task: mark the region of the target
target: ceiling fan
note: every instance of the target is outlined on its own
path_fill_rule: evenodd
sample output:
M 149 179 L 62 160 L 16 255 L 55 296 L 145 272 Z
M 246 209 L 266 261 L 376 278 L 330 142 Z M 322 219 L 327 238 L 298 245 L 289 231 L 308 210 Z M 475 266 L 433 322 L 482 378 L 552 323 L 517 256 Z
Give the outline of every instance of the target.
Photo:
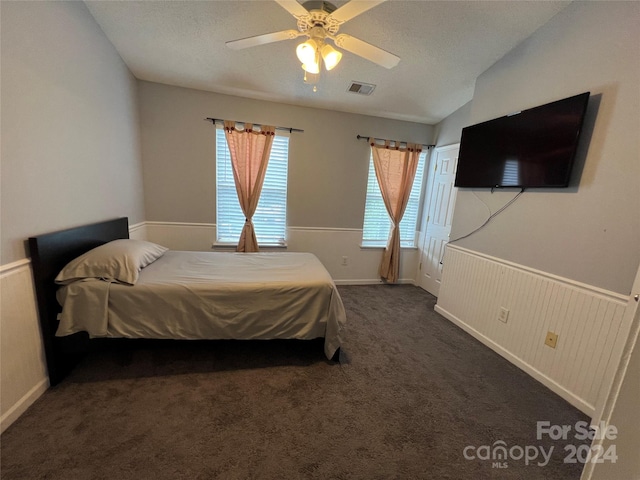
M 308 1 L 302 4 L 295 0 L 274 0 L 297 19 L 297 30 L 292 29 L 225 42 L 228 47 L 237 50 L 305 36 L 310 39 L 298 45 L 296 52 L 305 72 L 305 82 L 310 83 L 315 83 L 313 76 L 319 75 L 321 60 L 323 61 L 326 69 L 330 70 L 336 66 L 342 57 L 342 53 L 332 47 L 326 41 L 331 40 L 336 46 L 389 69 L 395 67 L 400 60 L 398 56 L 347 34 L 338 34 L 338 30 L 342 24 L 376 6 L 386 0 L 352 0 L 338 8 L 326 1 Z M 311 74 L 311 78 L 307 79 L 307 74 Z

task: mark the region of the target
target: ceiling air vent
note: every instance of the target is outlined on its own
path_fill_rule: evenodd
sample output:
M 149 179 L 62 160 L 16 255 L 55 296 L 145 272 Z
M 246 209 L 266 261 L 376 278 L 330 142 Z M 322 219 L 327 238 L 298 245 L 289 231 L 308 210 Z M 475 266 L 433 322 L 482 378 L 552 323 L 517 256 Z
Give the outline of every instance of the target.
M 353 93 L 364 95 L 371 95 L 376 86 L 372 84 L 363 83 L 353 81 L 347 91 Z

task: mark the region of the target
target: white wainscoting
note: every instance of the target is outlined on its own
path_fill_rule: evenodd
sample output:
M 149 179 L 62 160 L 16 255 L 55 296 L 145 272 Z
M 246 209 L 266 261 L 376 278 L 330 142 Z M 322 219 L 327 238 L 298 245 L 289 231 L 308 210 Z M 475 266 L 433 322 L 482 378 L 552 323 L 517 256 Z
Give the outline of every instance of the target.
M 210 251 L 216 238 L 216 224 L 198 223 L 164 222 L 148 221 L 145 223 L 147 240 L 167 247 L 173 250 L 192 251 Z
M 582 411 L 592 417 L 606 396 L 607 379 L 614 375 L 629 328 L 623 321 L 624 313 L 628 300 L 625 296 L 519 265 L 453 245 L 447 247 L 444 263 L 443 279 L 436 308 L 438 312 L 532 376 Z M 544 343 L 547 330 L 559 334 L 555 350 Z M 510 310 L 507 323 L 497 320 L 500 306 Z
M 310 252 L 316 255 L 328 270 L 337 284 L 369 284 L 382 283 L 377 273 L 383 249 L 361 248 L 362 229 L 298 227 L 287 227 L 287 252 Z M 174 250 L 211 251 L 216 238 L 216 224 L 187 223 L 150 221 L 145 223 L 147 240 L 163 245 Z M 415 283 L 418 260 L 418 249 L 404 248 L 402 252 L 400 276 L 399 283 Z M 342 256 L 347 256 L 347 266 L 342 265 Z M 280 247 L 274 251 L 283 251 Z
M 30 259 L 26 258 L 0 267 L 0 432 L 4 431 L 34 402 L 48 389 L 49 385 L 46 363 L 40 328 Z M 139 223 L 129 227 L 130 238 L 146 239 L 146 223 Z
M 0 431 L 4 431 L 12 423 L 41 395 L 45 392 L 49 385 L 43 346 L 39 326 L 32 273 L 29 258 L 0 267 L 0 386 Z
M 328 270 L 336 284 L 375 284 L 382 283 L 378 274 L 379 266 L 382 258 L 383 248 L 364 248 L 360 246 L 362 239 L 362 229 L 354 229 L 295 227 L 289 227 L 287 240 L 288 244 L 288 251 L 310 252 L 316 255 Z M 415 283 L 418 260 L 418 250 L 414 248 L 403 248 L 401 254 L 400 274 L 398 283 Z M 347 256 L 347 265 L 342 265 L 342 258 Z
M 129 226 L 129 234 L 130 238 L 138 240 L 147 240 L 147 231 L 146 222 L 142 222 Z

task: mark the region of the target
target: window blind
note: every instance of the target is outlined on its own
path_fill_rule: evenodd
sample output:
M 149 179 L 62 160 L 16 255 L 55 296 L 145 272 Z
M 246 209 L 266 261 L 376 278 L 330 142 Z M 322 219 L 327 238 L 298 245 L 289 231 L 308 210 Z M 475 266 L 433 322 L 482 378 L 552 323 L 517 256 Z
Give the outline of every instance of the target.
M 362 242 L 363 246 L 386 246 L 390 234 L 391 222 L 384 203 L 376 177 L 373 162 L 373 157 L 371 153 L 368 179 Z M 420 152 L 417 169 L 409 199 L 403 218 L 400 223 L 401 246 L 415 246 L 415 237 L 420 200 L 424 177 L 424 170 L 427 151 Z
M 275 135 L 259 202 L 253 217 L 254 228 L 259 245 L 284 245 L 286 238 L 286 214 L 287 192 L 288 154 L 289 136 Z M 245 217 L 240 207 L 237 195 L 229 151 L 223 129 L 216 127 L 216 180 L 217 202 L 217 242 L 222 243 L 237 243 L 245 222 Z

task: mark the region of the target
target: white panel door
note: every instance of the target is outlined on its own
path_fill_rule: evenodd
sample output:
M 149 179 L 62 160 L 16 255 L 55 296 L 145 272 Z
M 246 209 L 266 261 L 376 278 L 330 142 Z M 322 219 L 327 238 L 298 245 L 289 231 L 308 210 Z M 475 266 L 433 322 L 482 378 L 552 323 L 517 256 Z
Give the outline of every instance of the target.
M 421 229 L 423 233 L 420 245 L 420 262 L 418 272 L 418 285 L 434 295 L 438 296 L 442 275 L 442 262 L 445 246 L 449 239 L 456 194 L 457 190 L 454 185 L 459 149 L 459 144 L 436 148 L 432 156 L 426 193 L 424 203 L 425 207 L 423 211 L 425 216 Z

